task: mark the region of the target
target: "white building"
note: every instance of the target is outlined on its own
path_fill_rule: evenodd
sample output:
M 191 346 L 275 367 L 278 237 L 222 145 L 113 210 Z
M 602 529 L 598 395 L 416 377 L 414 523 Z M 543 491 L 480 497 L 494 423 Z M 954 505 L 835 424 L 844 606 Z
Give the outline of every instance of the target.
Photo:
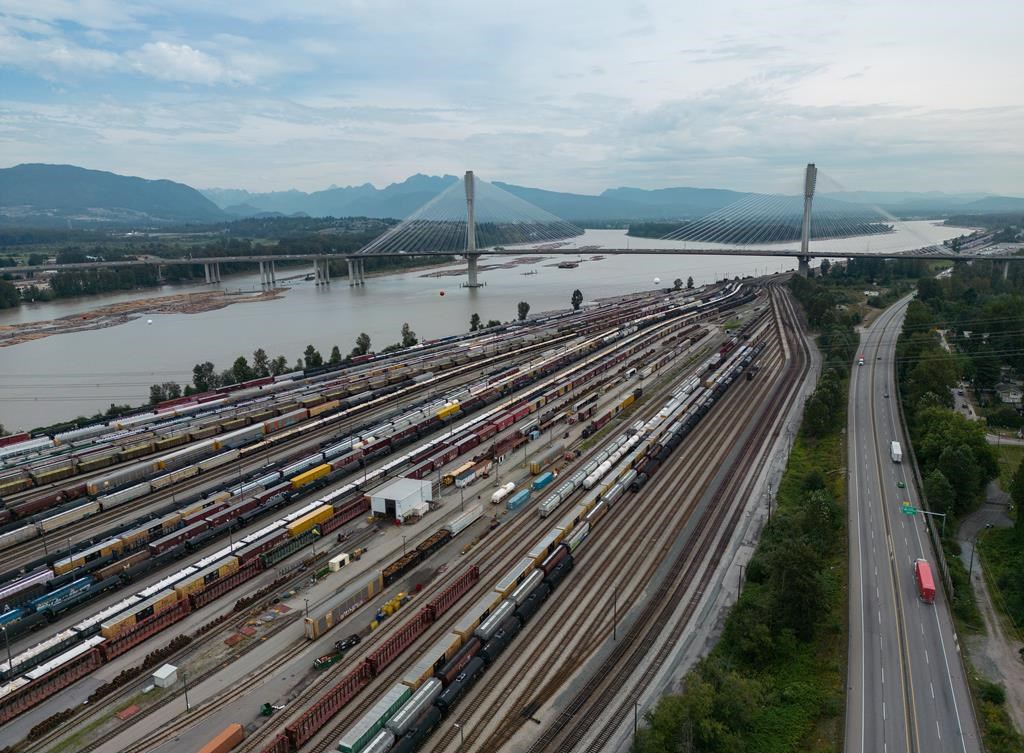
M 422 516 L 428 511 L 432 496 L 432 483 L 428 480 L 421 480 L 399 477 L 371 492 L 371 512 L 402 522 L 408 517 L 415 515 Z

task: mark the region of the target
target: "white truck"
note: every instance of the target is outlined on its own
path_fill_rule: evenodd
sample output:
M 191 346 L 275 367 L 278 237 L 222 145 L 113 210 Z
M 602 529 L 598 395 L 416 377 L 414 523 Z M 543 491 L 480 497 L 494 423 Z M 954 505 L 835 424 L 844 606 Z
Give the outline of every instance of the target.
M 896 441 L 891 441 L 891 458 L 894 463 L 901 463 L 902 459 L 902 451 L 900 443 Z

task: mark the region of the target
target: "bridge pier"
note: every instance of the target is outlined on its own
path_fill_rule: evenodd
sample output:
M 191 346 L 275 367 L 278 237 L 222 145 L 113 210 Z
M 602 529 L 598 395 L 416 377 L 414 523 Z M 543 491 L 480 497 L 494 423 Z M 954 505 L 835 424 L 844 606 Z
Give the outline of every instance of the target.
M 204 269 L 206 281 L 207 284 L 212 284 L 221 282 L 221 275 L 219 262 L 214 262 L 212 263 L 204 263 Z
M 478 262 L 480 255 L 478 254 L 473 254 L 471 255 L 467 255 L 468 267 L 468 279 L 467 288 L 476 288 L 481 287 L 478 277 Z
M 476 253 L 475 212 L 474 202 L 475 198 L 475 186 L 474 173 L 470 170 L 465 173 L 465 188 L 467 208 L 467 252 L 466 256 L 468 264 L 468 281 L 466 288 L 477 288 L 481 286 L 478 276 L 478 262 L 480 254 Z
M 806 255 L 798 256 L 798 274 L 805 277 L 810 277 L 810 256 Z
M 350 257 L 346 259 L 348 270 L 349 286 L 357 286 L 365 284 L 364 271 L 364 260 L 359 258 L 354 258 Z
M 1005 260 L 1002 264 L 1002 277 L 1004 281 L 1008 281 L 1008 277 L 1010 262 Z
M 365 285 L 365 259 L 360 258 L 358 261 L 358 266 L 357 270 L 358 278 L 358 285 L 363 286 Z
M 346 260 L 348 276 L 348 280 L 350 287 L 355 286 L 354 275 L 354 262 L 351 258 L 347 258 Z

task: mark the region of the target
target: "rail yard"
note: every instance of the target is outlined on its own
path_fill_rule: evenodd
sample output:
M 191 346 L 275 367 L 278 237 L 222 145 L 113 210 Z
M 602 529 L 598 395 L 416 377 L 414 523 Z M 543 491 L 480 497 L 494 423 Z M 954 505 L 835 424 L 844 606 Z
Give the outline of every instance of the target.
M 239 751 L 292 751 L 603 750 L 633 718 L 636 699 L 667 664 L 713 581 L 780 427 L 809 371 L 810 357 L 795 310 L 782 286 L 735 284 L 635 295 L 585 309 L 420 344 L 412 348 L 169 401 L 147 412 L 50 436 L 6 436 L 0 450 L 0 547 L 0 719 L 21 751 L 47 751 L 74 735 L 78 751 L 194 750 L 221 734 Z M 150 676 L 165 660 L 190 678 L 154 690 Z M 165 646 L 160 660 L 112 690 L 103 687 Z M 235 651 L 222 647 L 231 633 L 260 636 Z M 388 496 L 397 482 L 420 495 L 409 503 Z M 187 645 L 167 645 L 175 636 L 191 636 Z

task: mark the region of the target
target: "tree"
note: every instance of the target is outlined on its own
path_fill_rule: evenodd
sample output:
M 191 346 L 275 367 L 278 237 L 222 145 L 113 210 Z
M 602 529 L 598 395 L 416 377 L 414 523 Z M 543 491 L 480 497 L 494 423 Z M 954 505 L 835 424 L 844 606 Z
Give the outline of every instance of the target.
M 470 332 L 477 331 L 481 326 L 481 319 L 478 313 L 473 313 L 471 317 L 470 324 Z
M 315 368 L 323 366 L 323 360 L 322 356 L 316 348 L 312 344 L 308 344 L 304 352 L 304 359 L 306 368 Z
M 501 325 L 501 320 L 489 319 L 486 325 L 486 328 L 496 327 Z
M 161 384 L 153 384 L 150 388 L 149 404 L 155 405 L 165 400 Z
M 683 286 L 683 282 L 681 278 L 676 278 L 673 283 L 674 290 L 681 290 Z
M 253 354 L 253 359 L 252 370 L 255 377 L 260 378 L 266 377 L 270 375 L 269 362 L 268 355 L 264 349 L 258 348 Z
M 1024 510 L 1024 460 L 1022 460 L 1012 480 L 1010 488 L 1010 495 L 1017 510 L 1017 514 L 1015 526 L 1015 530 L 1019 538 L 1024 539 L 1024 515 L 1021 511 Z
M 234 362 L 231 371 L 235 382 L 239 383 L 247 381 L 253 378 L 253 372 L 244 356 L 239 356 Z
M 686 288 L 689 289 L 693 289 L 694 287 L 694 281 L 691 275 L 687 279 Z
M 402 324 L 401 333 L 401 345 L 403 348 L 407 348 L 417 344 L 418 340 L 416 333 L 412 331 L 408 322 Z
M 340 364 L 342 360 L 340 349 L 338 345 L 334 345 L 332 348 L 329 360 L 329 363 L 333 365 Z
M 583 294 L 579 289 L 575 289 L 572 294 L 571 299 L 571 304 L 574 310 L 578 311 L 583 301 Z M 519 317 L 524 320 L 525 316 L 524 316 Z
M 829 274 L 831 267 L 831 262 L 827 259 L 823 259 L 819 267 L 819 272 L 821 276 L 826 276 Z
M 950 514 L 955 514 L 955 493 L 947 478 L 937 467 L 931 471 L 924 480 L 924 492 L 930 506 L 933 510 Z
M 359 335 L 356 340 L 356 346 L 351 353 L 352 357 L 364 355 L 370 352 L 371 342 L 370 336 L 364 332 Z
M 280 355 L 270 361 L 269 366 L 270 375 L 274 376 L 278 376 L 287 372 L 287 360 L 285 356 Z
M 530 303 L 522 301 L 517 304 L 518 319 L 522 321 L 526 320 L 530 309 Z
M 165 382 L 161 385 L 165 401 L 166 400 L 171 400 L 176 399 L 182 396 L 181 386 L 175 382 Z
M 205 392 L 219 386 L 219 380 L 215 371 L 215 365 L 208 361 L 201 364 L 195 364 L 193 371 L 193 384 L 198 392 Z

